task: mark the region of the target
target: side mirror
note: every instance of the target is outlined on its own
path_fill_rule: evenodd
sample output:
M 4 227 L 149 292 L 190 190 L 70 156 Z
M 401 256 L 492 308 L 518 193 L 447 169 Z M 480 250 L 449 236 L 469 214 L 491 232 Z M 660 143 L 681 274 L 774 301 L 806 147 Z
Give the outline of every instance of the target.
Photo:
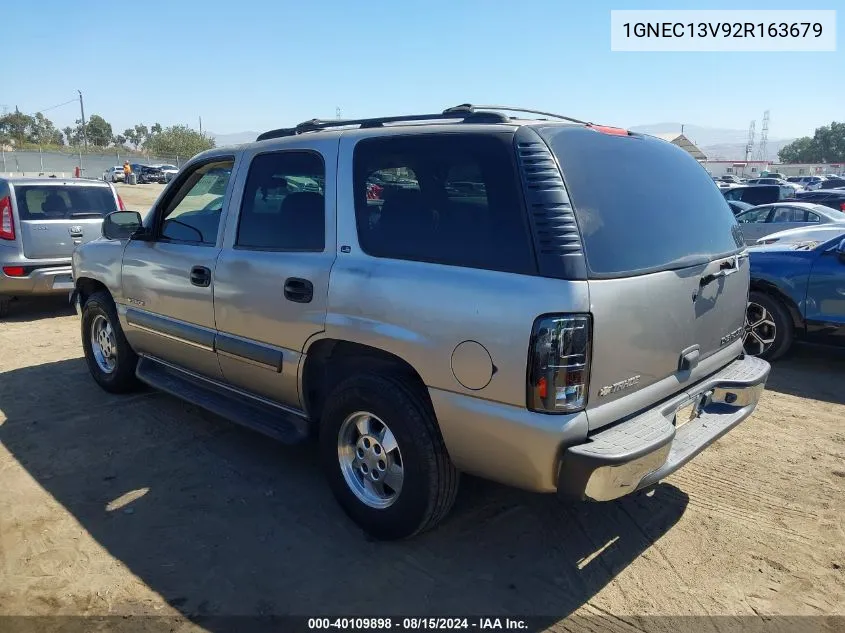
M 117 211 L 106 215 L 103 221 L 102 228 L 102 233 L 105 238 L 113 240 L 118 240 L 127 239 L 133 236 L 142 226 L 142 220 L 140 214 L 135 211 Z

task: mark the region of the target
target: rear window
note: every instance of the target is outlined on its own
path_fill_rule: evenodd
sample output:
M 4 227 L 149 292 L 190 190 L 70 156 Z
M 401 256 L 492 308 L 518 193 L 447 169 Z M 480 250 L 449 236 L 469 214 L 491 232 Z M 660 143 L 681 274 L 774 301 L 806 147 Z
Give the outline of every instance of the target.
M 117 210 L 115 199 L 111 189 L 103 186 L 24 185 L 19 185 L 14 188 L 20 220 L 70 219 L 78 217 L 89 217 L 102 216 Z
M 561 126 L 539 129 L 558 159 L 583 240 L 586 259 L 592 276 L 610 277 L 681 267 L 735 252 L 744 245 L 741 234 L 724 196 L 703 168 L 685 151 L 669 143 L 648 137 L 611 135 L 584 128 Z
M 441 134 L 380 137 L 362 140 L 356 146 L 354 154 L 354 179 L 357 226 L 360 244 L 365 253 L 378 257 L 429 262 L 447 265 L 529 274 L 536 272 L 514 159 L 512 135 Z

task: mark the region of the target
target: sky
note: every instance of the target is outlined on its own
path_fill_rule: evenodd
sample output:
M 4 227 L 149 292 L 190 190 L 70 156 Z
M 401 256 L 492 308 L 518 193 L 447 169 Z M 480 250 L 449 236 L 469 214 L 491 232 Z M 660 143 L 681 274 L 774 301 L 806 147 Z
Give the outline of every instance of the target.
M 610 52 L 610 9 L 680 8 L 681 3 L 628 0 L 576 2 L 564 0 L 425 0 L 420 2 L 327 0 L 293 1 L 147 0 L 124 2 L 38 0 L 2 3 L 3 58 L 0 62 L 0 106 L 32 113 L 71 100 L 83 91 L 86 115 L 97 113 L 111 123 L 116 133 L 136 123 L 188 124 L 217 134 L 267 130 L 314 118 L 334 118 L 338 107 L 345 118 L 439 111 L 462 102 L 519 105 L 611 125 L 631 126 L 669 121 L 713 127 L 744 129 L 767 109 L 771 111 L 770 139 L 811 135 L 816 127 L 845 118 L 845 84 L 842 80 L 845 42 L 833 53 L 668 53 Z M 44 111 L 60 128 L 73 123 L 80 112 L 74 103 Z M 811 9 L 839 9 L 836 31 L 844 34 L 845 7 L 840 0 L 813 0 Z M 760 3 L 735 1 L 689 4 L 687 8 L 759 8 Z M 803 2 L 766 0 L 766 9 L 796 9 Z

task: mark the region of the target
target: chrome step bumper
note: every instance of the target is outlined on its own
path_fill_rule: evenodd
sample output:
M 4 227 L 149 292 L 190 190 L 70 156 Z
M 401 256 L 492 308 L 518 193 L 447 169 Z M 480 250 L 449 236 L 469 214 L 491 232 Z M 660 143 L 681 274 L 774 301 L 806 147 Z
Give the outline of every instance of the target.
M 711 376 L 667 401 L 628 420 L 591 435 L 586 443 L 567 448 L 562 456 L 558 478 L 558 493 L 569 498 L 587 498 L 599 501 L 611 500 L 653 485 L 682 466 L 753 413 L 764 387 L 771 366 L 765 361 L 751 356 L 736 360 Z M 686 413 L 689 408 L 693 417 L 688 421 L 676 419 L 680 410 Z

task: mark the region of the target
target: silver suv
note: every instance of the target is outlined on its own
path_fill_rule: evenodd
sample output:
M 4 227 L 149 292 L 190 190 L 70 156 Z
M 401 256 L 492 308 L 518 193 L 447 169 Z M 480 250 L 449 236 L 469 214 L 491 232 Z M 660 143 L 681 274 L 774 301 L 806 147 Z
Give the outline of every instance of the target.
M 750 269 L 741 234 L 724 198 L 705 170 L 684 150 L 656 138 L 560 117 L 516 119 L 499 108 L 464 105 L 438 114 L 349 121 L 315 121 L 262 134 L 256 143 L 204 152 L 184 167 L 143 220 L 134 212 L 115 213 L 104 220 L 104 239 L 87 244 L 74 253 L 75 303 L 81 315 L 84 352 L 94 379 L 107 391 L 126 392 L 139 380 L 285 442 L 298 442 L 316 433 L 325 475 L 340 505 L 364 530 L 383 540 L 406 537 L 433 526 L 447 514 L 455 499 L 460 471 L 573 499 L 610 500 L 654 485 L 750 415 L 769 375 L 767 362 L 741 354 Z
M 111 184 L 93 180 L 66 180 L 50 178 L 0 178 L 0 317 L 6 316 L 12 298 L 36 294 L 67 294 L 73 287 L 71 272 L 71 257 L 74 247 L 101 236 L 102 217 L 124 207 Z

